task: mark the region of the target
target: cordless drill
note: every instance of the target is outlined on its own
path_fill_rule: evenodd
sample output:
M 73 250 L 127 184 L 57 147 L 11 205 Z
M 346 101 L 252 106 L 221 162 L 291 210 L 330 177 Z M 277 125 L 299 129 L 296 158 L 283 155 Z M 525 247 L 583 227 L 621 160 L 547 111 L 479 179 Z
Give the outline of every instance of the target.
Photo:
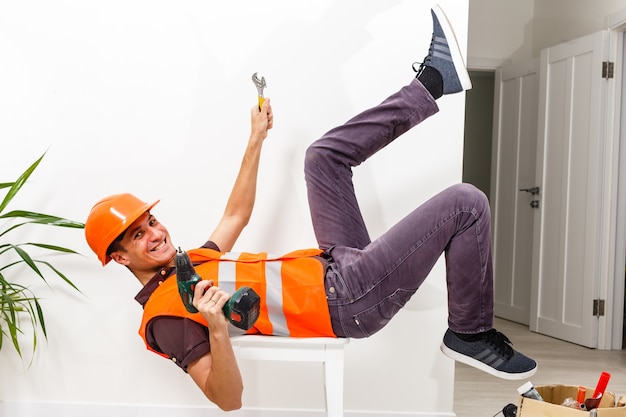
M 246 330 L 250 329 L 259 317 L 260 307 L 260 298 L 256 292 L 249 287 L 243 286 L 235 292 L 224 306 L 223 311 L 226 318 L 235 326 L 241 329 Z M 187 253 L 178 248 L 175 261 L 176 267 L 176 274 L 179 293 L 183 303 L 188 312 L 193 313 L 199 312 L 193 305 L 195 286 L 202 279 L 196 272 Z

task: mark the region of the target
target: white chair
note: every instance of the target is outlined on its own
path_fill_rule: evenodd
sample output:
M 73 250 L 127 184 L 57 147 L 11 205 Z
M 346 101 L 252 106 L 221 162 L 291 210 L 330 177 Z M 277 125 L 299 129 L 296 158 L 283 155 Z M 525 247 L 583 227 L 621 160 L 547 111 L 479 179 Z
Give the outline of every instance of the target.
M 231 341 L 236 354 L 240 359 L 266 361 L 285 361 L 320 362 L 324 364 L 324 383 L 327 417 L 343 417 L 343 409 L 344 347 L 350 340 L 346 338 L 296 338 L 273 336 L 251 335 L 232 336 Z

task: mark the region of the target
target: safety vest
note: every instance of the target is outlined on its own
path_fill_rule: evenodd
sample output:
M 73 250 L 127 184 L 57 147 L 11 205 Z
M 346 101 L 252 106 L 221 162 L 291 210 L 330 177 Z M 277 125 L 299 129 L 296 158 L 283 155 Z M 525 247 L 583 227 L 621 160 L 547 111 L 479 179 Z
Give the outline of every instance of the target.
M 211 279 L 223 290 L 232 294 L 240 287 L 247 286 L 253 289 L 261 298 L 259 317 L 255 325 L 246 333 L 295 337 L 335 337 L 331 324 L 324 283 L 324 266 L 317 256 L 321 254 L 320 249 L 308 249 L 296 251 L 280 256 L 273 256 L 266 253 L 224 253 L 209 249 L 201 248 L 187 252 L 193 264 L 199 263 L 195 268 L 197 274 L 203 279 Z M 144 307 L 144 311 L 139 333 L 149 350 L 161 355 L 166 356 L 149 345 L 146 338 L 147 325 L 154 318 L 160 316 L 171 316 L 188 318 L 206 326 L 206 322 L 200 313 L 190 313 L 185 309 L 179 294 L 175 275 L 171 275 L 150 296 Z

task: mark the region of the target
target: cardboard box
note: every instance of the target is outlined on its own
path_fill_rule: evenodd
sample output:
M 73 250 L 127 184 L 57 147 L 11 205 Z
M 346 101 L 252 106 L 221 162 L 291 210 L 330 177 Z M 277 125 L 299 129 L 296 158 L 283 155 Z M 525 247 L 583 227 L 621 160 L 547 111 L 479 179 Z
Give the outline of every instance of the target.
M 517 417 L 589 417 L 590 412 L 567 407 L 561 405 L 565 399 L 570 398 L 576 399 L 577 396 L 578 386 L 561 385 L 546 385 L 535 387 L 542 397 L 544 401 L 539 401 L 519 396 Z M 597 410 L 597 417 L 626 417 L 626 407 L 615 407 L 615 394 L 611 392 L 606 391 Z M 593 396 L 594 388 L 586 387 L 587 398 Z

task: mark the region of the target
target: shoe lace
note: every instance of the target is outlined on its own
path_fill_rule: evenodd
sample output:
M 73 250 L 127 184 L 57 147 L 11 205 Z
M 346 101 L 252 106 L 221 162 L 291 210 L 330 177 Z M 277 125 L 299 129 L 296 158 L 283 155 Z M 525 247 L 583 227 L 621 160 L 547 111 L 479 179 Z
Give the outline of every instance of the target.
M 514 352 L 513 348 L 511 346 L 512 342 L 502 333 L 492 329 L 483 335 L 483 340 L 493 349 L 508 360 L 513 356 Z
M 429 51 L 425 58 L 424 58 L 422 62 L 418 61 L 412 64 L 412 68 L 415 72 L 419 74 L 419 73 L 423 67 L 429 65 L 434 50 L 434 45 L 435 37 L 434 32 L 433 34 L 429 48 Z M 415 65 L 419 65 L 418 69 Z
M 412 68 L 415 73 L 417 73 L 417 76 L 419 76 L 424 67 L 428 66 L 430 60 L 429 57 L 425 57 L 423 62 L 417 61 L 412 64 Z M 417 68 L 415 67 L 418 65 L 419 65 Z

